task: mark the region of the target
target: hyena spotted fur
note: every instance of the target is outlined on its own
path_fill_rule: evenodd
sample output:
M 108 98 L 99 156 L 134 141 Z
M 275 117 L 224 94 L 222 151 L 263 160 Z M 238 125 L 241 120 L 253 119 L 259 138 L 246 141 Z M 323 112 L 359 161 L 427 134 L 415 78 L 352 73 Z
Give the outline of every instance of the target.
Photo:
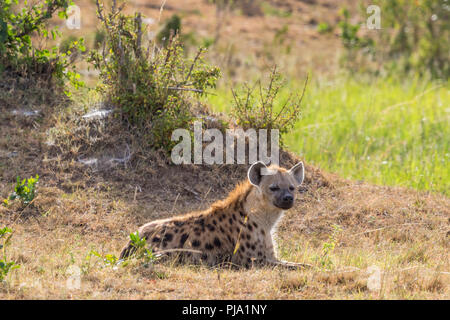
M 302 161 L 288 170 L 274 165 L 267 167 L 260 161 L 251 166 L 248 172 L 248 180 L 239 184 L 229 195 L 226 199 L 215 203 L 207 210 L 166 219 L 157 220 L 141 226 L 138 231 L 141 238 L 144 237 L 153 252 L 172 252 L 181 262 L 204 263 L 211 266 L 220 265 L 224 263 L 248 268 L 253 266 L 262 265 L 282 266 L 290 268 L 303 267 L 307 265 L 277 260 L 275 251 L 273 233 L 277 223 L 285 211 L 294 205 L 296 188 L 304 181 L 304 167 Z M 120 258 L 123 259 L 131 255 L 136 250 L 130 241 L 122 250 Z

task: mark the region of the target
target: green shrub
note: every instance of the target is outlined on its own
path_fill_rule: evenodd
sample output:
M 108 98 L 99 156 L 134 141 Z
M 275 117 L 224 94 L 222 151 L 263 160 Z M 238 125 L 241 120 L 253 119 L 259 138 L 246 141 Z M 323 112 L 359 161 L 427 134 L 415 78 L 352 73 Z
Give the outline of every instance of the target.
M 147 249 L 147 243 L 145 237 L 141 238 L 138 231 L 134 233 L 130 233 L 131 244 L 134 248 L 133 252 L 124 260 L 118 261 L 124 266 L 128 265 L 128 260 L 131 258 L 141 261 L 146 265 L 155 262 L 157 258 L 151 249 Z
M 375 34 L 377 43 L 378 59 L 388 60 L 392 72 L 408 72 L 413 71 L 423 75 L 428 73 L 431 77 L 447 79 L 450 75 L 450 3 L 446 0 L 434 0 L 412 1 L 402 0 L 382 1 L 378 0 L 372 3 L 380 6 L 381 12 L 381 19 L 383 30 L 389 30 L 389 32 L 379 32 Z
M 284 44 L 284 43 L 288 38 L 288 34 L 289 28 L 287 24 L 285 24 L 285 25 L 276 31 L 274 36 L 273 43 L 275 46 L 279 47 L 279 46 Z
M 178 15 L 174 14 L 168 19 L 164 25 L 164 26 L 160 32 L 158 33 L 157 38 L 158 43 L 163 45 L 165 47 L 167 46 L 171 39 L 172 38 L 181 34 L 181 19 Z
M 133 258 L 141 262 L 145 265 L 148 265 L 156 261 L 156 257 L 151 250 L 147 248 L 147 243 L 145 238 L 141 238 L 138 231 L 130 234 L 130 239 L 132 244 L 136 250 L 127 258 L 124 260 L 119 260 L 119 258 L 113 254 L 101 254 L 95 250 L 91 250 L 86 257 L 85 261 L 82 268 L 86 274 L 89 270 L 91 265 L 90 266 L 91 257 L 96 257 L 100 259 L 104 266 L 111 267 L 116 267 L 120 265 L 124 267 L 129 264 L 129 259 Z
M 133 254 L 133 256 L 137 259 L 143 259 L 146 263 L 153 262 L 156 258 L 152 251 L 147 248 L 146 238 L 141 238 L 138 231 L 134 232 L 136 233 L 131 233 L 130 235 L 130 239 L 132 243 L 132 244 L 136 249 L 136 250 Z
M 449 5 L 446 0 L 427 0 L 421 1 L 395 0 L 389 1 L 375 0 L 371 4 L 380 6 L 381 22 L 381 29 L 371 31 L 363 37 L 358 36 L 360 24 L 350 24 L 349 19 L 349 12 L 344 8 L 342 12 L 344 18 L 339 24 L 341 31 L 341 38 L 346 51 L 342 59 L 344 66 L 353 69 L 365 69 L 372 72 L 377 73 L 381 70 L 389 75 L 397 75 L 404 76 L 411 73 L 434 78 L 448 79 L 450 75 L 450 22 L 450 12 Z M 361 14 L 363 18 L 360 23 L 368 19 L 366 3 L 361 1 Z
M 142 20 L 140 14 L 129 16 L 123 14 L 114 0 L 111 12 L 107 13 L 103 10 L 103 5 L 97 1 L 97 7 L 98 17 L 101 21 L 106 31 L 106 39 L 105 50 L 101 52 L 94 50 L 90 52 L 89 60 L 100 73 L 101 84 L 97 87 L 112 104 L 118 107 L 123 120 L 144 134 L 145 140 L 154 148 L 161 148 L 170 151 L 174 144 L 170 138 L 173 130 L 177 128 L 188 128 L 193 117 L 191 110 L 192 95 L 204 95 L 206 89 L 215 87 L 216 81 L 220 73 L 219 69 L 205 64 L 202 57 L 204 50 L 200 49 L 194 59 L 189 59 L 184 56 L 182 47 L 177 38 L 171 38 L 165 48 L 158 48 L 154 42 L 144 43 L 143 37 Z
M 106 37 L 106 33 L 104 29 L 97 29 L 95 32 L 94 39 L 94 43 L 93 47 L 96 49 L 98 49 L 102 47 L 104 43 Z
M 323 34 L 328 33 L 332 31 L 332 28 L 328 23 L 322 22 L 318 24 L 317 29 L 319 33 Z
M 12 235 L 12 231 L 9 227 L 5 227 L 0 229 L 0 250 L 2 250 L 2 256 L 0 259 L 0 282 L 3 282 L 9 272 L 20 267 L 21 266 L 17 264 L 13 261 L 8 261 L 6 254 L 6 248 L 10 243 Z
M 232 88 L 232 92 L 234 101 L 231 112 L 237 123 L 240 126 L 245 130 L 250 128 L 257 129 L 267 129 L 269 133 L 273 129 L 278 129 L 281 135 L 280 142 L 282 143 L 282 136 L 288 132 L 300 117 L 300 109 L 307 83 L 307 78 L 301 96 L 292 94 L 283 102 L 277 100 L 277 96 L 282 89 L 286 84 L 281 75 L 274 66 L 270 75 L 268 84 L 265 88 L 259 80 L 251 87 L 246 83 L 236 91 Z
M 324 242 L 322 248 L 322 253 L 320 256 L 316 256 L 315 259 L 320 264 L 321 268 L 326 269 L 332 269 L 333 265 L 333 261 L 331 257 L 332 254 L 335 249 L 336 246 L 339 245 L 338 237 L 341 232 L 342 232 L 342 228 L 338 225 L 333 225 L 333 230 L 332 234 L 328 236 L 328 242 Z
M 119 259 L 113 254 L 105 254 L 103 255 L 94 250 L 91 250 L 89 254 L 89 256 L 94 256 L 100 258 L 106 267 L 107 266 L 113 267 L 117 265 Z
M 365 60 L 362 64 L 361 59 L 361 54 L 365 56 L 368 54 L 373 54 L 374 41 L 367 37 L 362 37 L 358 36 L 358 32 L 360 29 L 360 24 L 352 24 L 350 21 L 350 14 L 347 9 L 343 8 L 340 13 L 343 19 L 337 24 L 340 29 L 340 37 L 343 45 L 346 50 L 340 60 L 341 64 L 345 67 L 353 71 L 360 71 L 364 66 Z
M 341 31 L 340 37 L 345 48 L 350 49 L 359 46 L 361 39 L 357 35 L 360 28 L 360 24 L 352 24 L 349 22 L 350 18 L 349 10 L 345 8 L 340 11 L 343 20 L 339 21 L 338 26 L 340 27 Z
M 202 40 L 202 47 L 207 48 L 211 47 L 214 43 L 214 39 L 210 37 L 204 37 Z
M 61 41 L 59 45 L 59 52 L 62 53 L 67 54 L 71 49 L 72 43 L 76 41 L 77 41 L 77 37 L 73 35 L 71 35 Z
M 21 181 L 18 175 L 16 184 L 14 192 L 10 195 L 8 199 L 3 202 L 8 205 L 8 200 L 20 199 L 24 205 L 31 203 L 35 197 L 37 184 L 39 180 L 39 176 L 37 174 L 35 178 L 31 177 L 28 179 L 24 179 Z
M 40 38 L 48 39 L 49 38 L 56 39 L 60 34 L 57 28 L 49 30 L 47 26 L 48 21 L 53 17 L 56 12 L 61 19 L 67 19 L 66 9 L 72 4 L 72 0 L 44 0 L 32 5 L 26 3 L 21 10 L 17 9 L 18 0 L 5 0 L 0 2 L 0 74 L 6 71 L 24 77 L 33 79 L 42 78 L 49 80 L 55 80 L 56 84 L 63 86 L 66 80 L 70 81 L 75 87 L 80 87 L 83 83 L 79 81 L 79 76 L 75 71 L 70 55 L 75 50 L 84 50 L 83 39 L 72 42 L 68 47 L 67 53 L 59 54 L 57 45 L 49 50 L 45 48 L 41 49 L 34 45 L 32 41 L 32 36 L 36 35 Z
M 180 17 L 176 14 L 174 14 L 166 21 L 161 29 L 156 36 L 156 41 L 158 45 L 165 47 L 175 38 L 186 50 L 191 46 L 197 48 L 199 43 L 199 36 L 193 31 L 185 33 L 182 33 L 182 21 Z M 209 46 L 207 43 L 202 46 L 206 48 Z

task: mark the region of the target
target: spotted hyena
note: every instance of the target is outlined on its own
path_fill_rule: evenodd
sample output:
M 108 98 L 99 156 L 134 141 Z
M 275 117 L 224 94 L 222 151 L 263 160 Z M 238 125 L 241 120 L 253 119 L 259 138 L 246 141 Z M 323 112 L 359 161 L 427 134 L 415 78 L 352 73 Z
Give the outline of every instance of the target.
M 170 252 L 177 255 L 180 260 L 195 263 L 203 262 L 211 266 L 227 263 L 234 265 L 248 267 L 255 265 L 278 265 L 295 268 L 306 265 L 281 261 L 276 258 L 273 235 L 274 230 L 284 211 L 291 208 L 294 204 L 296 188 L 304 181 L 304 167 L 302 161 L 288 170 L 273 165 L 267 168 L 262 162 L 257 162 L 248 169 L 248 179 L 237 186 L 226 199 L 215 203 L 205 211 L 191 213 L 171 218 L 153 221 L 144 225 L 139 228 L 139 235 L 146 239 L 153 252 Z M 120 256 L 123 260 L 136 250 L 130 241 L 123 249 Z

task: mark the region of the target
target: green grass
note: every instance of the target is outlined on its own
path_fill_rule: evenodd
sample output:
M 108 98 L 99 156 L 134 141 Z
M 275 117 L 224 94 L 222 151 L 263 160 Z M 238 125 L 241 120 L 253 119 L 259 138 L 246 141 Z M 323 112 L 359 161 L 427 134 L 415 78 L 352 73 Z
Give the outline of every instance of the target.
M 438 191 L 448 195 L 450 188 L 450 174 L 449 169 L 450 151 L 449 147 L 450 135 L 450 82 L 431 83 L 416 79 L 400 82 L 388 79 L 365 81 L 344 78 L 328 83 L 312 81 L 308 86 L 303 104 L 303 114 L 292 132 L 284 137 L 285 144 L 290 150 L 302 156 L 306 161 L 326 170 L 337 173 L 346 178 L 369 181 L 378 184 L 404 186 L 424 190 Z M 210 95 L 207 100 L 215 111 L 228 112 L 231 107 L 231 93 L 219 88 L 217 96 Z M 301 90 L 303 84 L 291 82 L 279 97 L 280 104 L 290 92 Z

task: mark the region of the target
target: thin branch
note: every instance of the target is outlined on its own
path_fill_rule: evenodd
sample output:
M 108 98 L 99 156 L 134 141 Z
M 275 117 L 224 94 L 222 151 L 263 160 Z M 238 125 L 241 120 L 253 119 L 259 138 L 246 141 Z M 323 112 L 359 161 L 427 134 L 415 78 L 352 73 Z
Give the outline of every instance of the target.
M 138 13 L 136 16 L 135 21 L 137 26 L 137 30 L 136 49 L 136 56 L 139 57 L 141 56 L 141 50 L 142 32 L 142 22 L 141 13 Z
M 186 91 L 190 91 L 199 93 L 203 93 L 204 91 L 200 89 L 191 88 L 179 87 L 167 87 L 168 90 L 175 90 Z
M 200 48 L 197 53 L 196 57 L 195 57 L 193 62 L 191 66 L 188 74 L 186 78 L 185 79 L 184 83 L 186 83 L 189 79 L 193 70 L 194 67 L 196 63 L 203 51 L 203 48 Z
M 297 104 L 300 106 L 303 99 L 308 82 L 309 78 L 309 74 L 307 74 L 303 89 L 301 96 Z M 281 111 L 280 111 L 274 121 L 275 122 L 281 114 Z M 286 120 L 282 125 L 281 127 L 284 127 L 289 120 Z M 288 102 L 290 98 L 289 96 L 288 100 Z

